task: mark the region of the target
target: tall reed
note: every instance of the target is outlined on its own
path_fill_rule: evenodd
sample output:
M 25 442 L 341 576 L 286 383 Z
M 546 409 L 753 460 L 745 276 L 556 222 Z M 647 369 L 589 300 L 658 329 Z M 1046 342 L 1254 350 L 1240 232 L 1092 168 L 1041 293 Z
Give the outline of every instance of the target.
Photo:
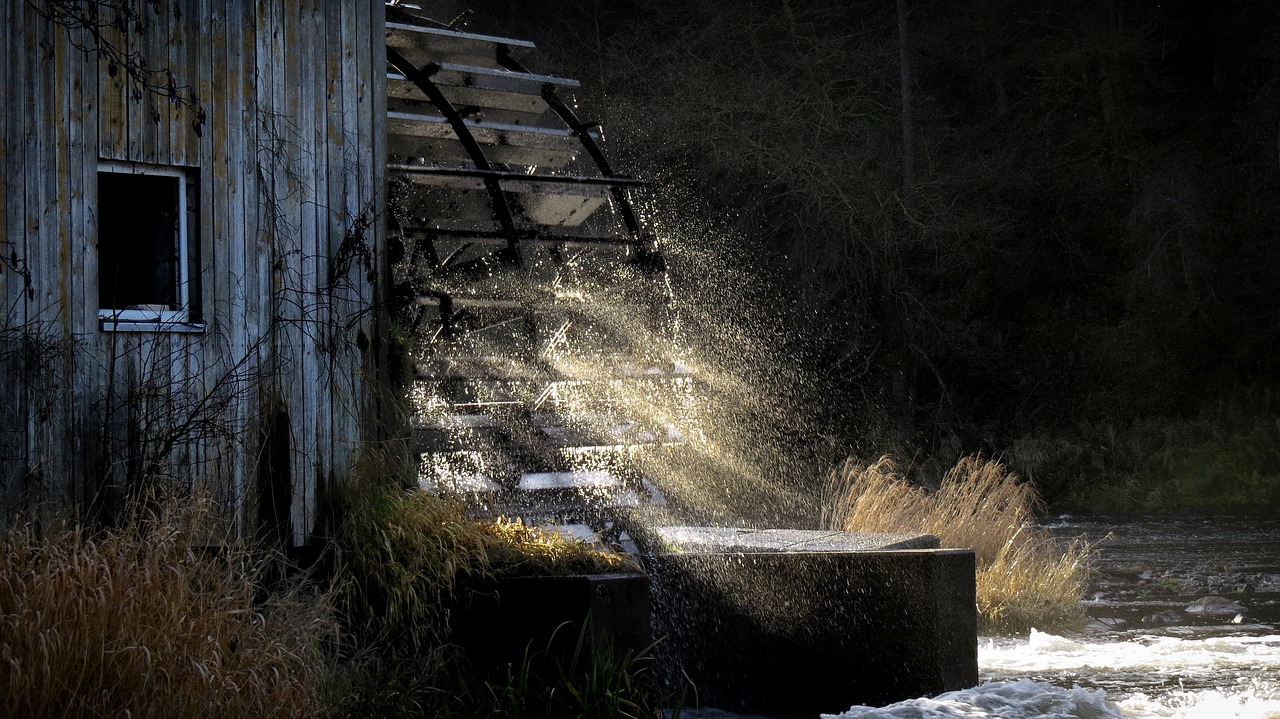
M 231 718 L 312 716 L 322 711 L 318 687 L 327 668 L 321 643 L 335 631 L 322 600 L 298 590 L 277 592 L 263 605 L 255 604 L 255 583 L 262 563 L 243 546 L 207 553 L 192 549 L 188 517 L 141 521 L 114 532 L 94 533 L 68 524 L 41 532 L 22 526 L 0 535 L 0 715 L 36 719 L 47 717 L 224 717 Z
M 1086 588 L 1091 548 L 1083 541 L 1061 546 L 1033 520 L 1039 503 L 1033 488 L 997 462 L 976 457 L 965 457 L 946 473 L 937 491 L 931 493 L 909 481 L 890 457 L 885 457 L 867 466 L 849 460 L 830 477 L 823 515 L 826 525 L 846 531 L 904 533 L 921 532 L 936 535 L 945 547 L 972 547 L 977 561 L 977 604 L 981 627 L 988 631 L 1023 631 L 1034 625 L 1041 627 L 1070 625 L 1084 618 L 1078 601 Z

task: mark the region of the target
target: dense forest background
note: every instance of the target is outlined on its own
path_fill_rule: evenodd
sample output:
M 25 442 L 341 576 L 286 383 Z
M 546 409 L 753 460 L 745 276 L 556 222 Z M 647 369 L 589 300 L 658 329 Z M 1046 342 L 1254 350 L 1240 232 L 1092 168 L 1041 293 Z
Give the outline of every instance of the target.
M 530 38 L 540 45 L 539 69 L 581 79 L 584 114 L 602 121 L 619 165 L 664 187 L 659 217 L 679 213 L 684 223 L 713 227 L 736 264 L 769 286 L 769 316 L 788 329 L 777 344 L 819 382 L 800 403 L 827 430 L 825 441 L 846 453 L 899 452 L 924 471 L 972 451 L 1000 457 L 1037 483 L 1051 501 L 1124 509 L 1158 505 L 1243 507 L 1280 502 L 1280 447 L 1277 338 L 1280 333 L 1280 217 L 1280 5 L 1269 0 L 891 0 L 828 2 L 813 0 L 564 0 L 555 4 L 487 0 L 441 5 L 458 28 Z M 732 292 L 699 299 L 735 313 Z

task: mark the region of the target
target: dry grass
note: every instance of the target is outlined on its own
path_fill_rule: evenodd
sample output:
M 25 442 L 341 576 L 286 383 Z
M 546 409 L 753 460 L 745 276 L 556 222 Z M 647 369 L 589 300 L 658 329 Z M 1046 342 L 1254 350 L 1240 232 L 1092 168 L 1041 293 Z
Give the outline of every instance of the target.
M 40 719 L 48 717 L 273 717 L 433 715 L 433 708 L 456 709 L 457 677 L 449 676 L 446 652 L 448 607 L 457 579 L 468 574 L 555 574 L 637 570 L 633 562 L 554 532 L 507 520 L 477 523 L 466 518 L 458 501 L 421 492 L 364 486 L 345 506 L 338 541 L 339 560 L 334 592 L 321 593 L 303 584 L 267 588 L 262 582 L 267 560 L 247 547 L 232 544 L 215 551 L 192 548 L 209 519 L 203 506 L 169 506 L 116 532 L 92 532 L 70 524 L 38 531 L 28 526 L 0 534 L 0 716 Z M 344 646 L 357 650 L 338 658 L 334 650 Z M 344 619 L 350 634 L 344 634 L 336 618 Z
M 151 520 L 98 536 L 70 525 L 45 531 L 42 537 L 29 527 L 8 531 L 0 542 L 0 715 L 16 717 L 288 717 L 317 715 L 322 707 L 316 691 L 326 669 L 321 643 L 335 631 L 320 599 L 304 596 L 302 590 L 279 593 L 264 606 L 255 606 L 254 589 L 259 562 L 244 548 L 230 548 L 216 555 L 191 549 L 190 515 L 177 521 Z
M 442 645 L 447 634 L 447 602 L 460 575 L 488 572 L 487 539 L 475 524 L 464 520 L 462 504 L 436 495 L 359 482 L 347 488 L 336 538 L 339 583 L 336 601 L 347 626 L 362 648 L 376 647 L 391 656 L 424 656 Z
M 937 492 L 930 493 L 908 481 L 890 458 L 885 457 L 868 466 L 849 461 L 831 477 L 823 514 L 826 525 L 847 531 L 878 532 L 923 532 L 937 535 L 944 547 L 971 547 L 977 558 L 977 601 L 981 628 L 990 631 L 1023 631 L 1034 624 L 1042 628 L 1077 623 L 1084 617 L 1078 603 L 1088 580 L 1090 547 L 1081 541 L 1062 547 L 1033 522 L 1038 503 L 1033 487 L 1022 482 L 999 463 L 974 457 L 963 458 L 945 475 Z
M 414 717 L 484 715 L 472 706 L 478 694 L 461 683 L 449 646 L 449 614 L 460 580 L 510 574 L 559 574 L 624 570 L 634 563 L 558 533 L 503 519 L 479 523 L 467 518 L 462 502 L 450 497 L 402 488 L 392 481 L 365 478 L 346 487 L 335 538 L 337 565 L 337 605 L 356 649 L 332 700 L 342 716 Z
M 488 538 L 488 553 L 494 574 L 509 575 L 523 574 L 542 575 L 596 574 L 621 572 L 634 573 L 642 571 L 637 562 L 628 555 L 605 551 L 583 541 L 571 538 L 560 532 L 526 525 L 519 519 L 500 518 L 479 525 Z
M 518 519 L 477 522 L 465 517 L 464 505 L 454 498 L 424 492 L 363 484 L 353 489 L 343 504 L 346 512 L 338 531 L 337 542 L 340 572 L 339 607 L 361 644 L 416 655 L 442 644 L 447 636 L 447 607 L 457 581 L 468 575 L 553 575 L 641 571 L 632 558 L 610 552 L 551 530 L 528 526 Z
M 1031 528 L 1010 537 L 991 563 L 979 567 L 977 574 L 977 600 L 979 615 L 983 628 L 990 631 L 1026 631 L 1033 626 L 1045 628 L 1078 626 L 1085 618 L 1079 600 L 1086 588 L 1091 554 L 1089 544 L 1076 540 L 1062 549 L 1041 531 Z

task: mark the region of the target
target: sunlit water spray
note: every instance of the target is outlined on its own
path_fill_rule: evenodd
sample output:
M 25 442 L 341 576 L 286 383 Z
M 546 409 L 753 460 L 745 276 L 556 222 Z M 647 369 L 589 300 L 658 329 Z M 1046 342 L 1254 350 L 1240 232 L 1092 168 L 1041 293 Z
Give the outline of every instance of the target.
M 760 525 L 810 523 L 818 516 L 817 497 L 827 459 L 809 455 L 798 461 L 783 434 L 810 436 L 791 396 L 799 376 L 796 358 L 778 357 L 778 320 L 748 297 L 751 278 L 730 273 L 724 257 L 704 239 L 669 235 L 662 243 L 673 272 L 650 274 L 579 258 L 573 266 L 515 283 L 509 275 L 502 280 L 504 295 L 549 304 L 536 340 L 519 336 L 520 322 L 499 320 L 447 343 L 439 334 L 426 337 L 418 357 L 420 366 L 440 366 L 451 358 L 466 357 L 477 380 L 468 384 L 424 378 L 412 392 L 415 420 L 445 438 L 422 457 L 423 486 L 466 492 L 492 490 L 513 484 L 522 468 L 554 465 L 573 472 L 604 471 L 646 478 L 687 521 Z M 528 429 L 563 445 L 551 455 L 531 456 L 526 448 L 538 442 L 476 442 L 486 418 L 518 418 Z M 465 292 L 484 295 L 484 281 L 446 289 L 465 297 Z

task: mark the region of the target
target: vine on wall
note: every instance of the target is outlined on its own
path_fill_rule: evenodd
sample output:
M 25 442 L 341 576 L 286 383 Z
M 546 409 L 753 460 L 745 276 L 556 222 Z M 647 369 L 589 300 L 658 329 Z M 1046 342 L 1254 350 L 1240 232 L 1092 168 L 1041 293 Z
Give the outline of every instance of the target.
M 162 97 L 179 106 L 189 108 L 193 114 L 192 127 L 198 136 L 202 134 L 206 116 L 202 101 L 193 85 L 181 84 L 171 67 L 152 67 L 140 50 L 130 48 L 129 36 L 141 37 L 148 31 L 151 22 L 150 15 L 166 12 L 165 3 L 158 0 L 28 0 L 29 4 L 45 19 L 68 30 L 67 37 L 72 46 L 84 52 L 95 54 L 106 62 L 109 75 L 115 77 L 122 73 L 130 86 L 133 99 L 138 102 L 146 95 Z M 170 3 L 168 8 L 178 20 L 182 15 L 182 3 Z M 117 31 L 123 40 L 123 45 L 107 36 Z M 151 117 L 158 122 L 159 114 L 153 108 Z

